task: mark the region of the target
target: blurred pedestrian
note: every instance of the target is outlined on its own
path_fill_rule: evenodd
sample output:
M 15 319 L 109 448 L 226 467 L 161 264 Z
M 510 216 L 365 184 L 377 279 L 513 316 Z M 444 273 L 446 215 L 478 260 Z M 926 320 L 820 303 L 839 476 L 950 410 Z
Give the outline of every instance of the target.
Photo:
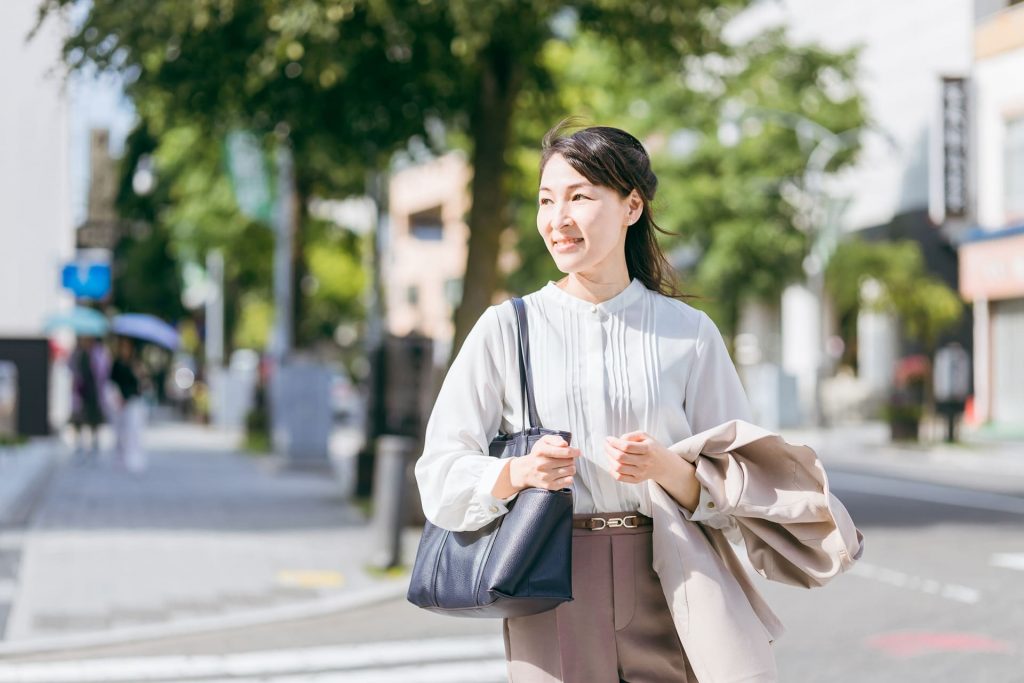
M 141 441 L 145 420 L 145 405 L 142 395 L 142 378 L 141 365 L 137 356 L 134 341 L 125 337 L 119 337 L 117 344 L 117 353 L 110 374 L 110 379 L 117 388 L 121 400 L 116 419 L 116 453 L 121 464 L 132 473 L 139 473 L 145 469 L 146 460 Z
M 72 402 L 71 423 L 75 430 L 75 446 L 76 456 L 80 462 L 96 461 L 99 450 L 99 431 L 107 416 L 106 383 L 110 368 L 109 356 L 106 347 L 99 338 L 88 336 L 80 336 L 77 341 L 76 347 L 70 359 L 70 367 L 72 374 Z
M 502 459 L 488 457 L 488 445 L 498 432 L 516 432 L 525 421 L 520 393 L 515 314 L 510 305 L 491 306 L 472 329 L 446 377 L 431 416 L 416 473 L 425 514 L 435 525 L 454 531 L 478 530 L 506 513 L 520 490 L 572 488 L 574 501 L 572 556 L 573 599 L 550 611 L 503 621 L 509 676 L 514 683 L 590 683 L 778 680 L 770 643 L 782 628 L 750 581 L 723 533 L 741 529 L 755 567 L 770 578 L 806 586 L 818 585 L 850 566 L 860 552 L 860 536 L 842 505 L 829 494 L 813 452 L 752 425 L 748 401 L 720 333 L 707 315 L 682 302 L 668 261 L 658 244 L 651 206 L 658 183 L 643 145 L 625 130 L 594 126 L 566 136 L 560 126 L 544 137 L 536 226 L 563 279 L 524 297 L 528 317 L 529 355 L 541 425 L 572 433 L 572 446 L 559 436 L 542 436 L 526 456 Z M 809 536 L 806 521 L 820 523 Z

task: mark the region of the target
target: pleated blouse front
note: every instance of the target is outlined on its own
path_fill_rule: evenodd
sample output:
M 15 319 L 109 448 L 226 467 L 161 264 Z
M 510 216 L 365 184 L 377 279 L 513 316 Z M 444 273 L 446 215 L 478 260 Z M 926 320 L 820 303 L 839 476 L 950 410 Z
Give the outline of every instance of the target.
M 652 514 L 646 485 L 618 482 L 612 476 L 604 445 L 606 436 L 645 431 L 665 446 L 731 419 L 751 420 L 747 399 L 720 334 L 708 316 L 686 304 L 647 289 L 638 279 L 608 301 L 593 304 L 572 296 L 553 283 L 524 298 L 528 317 L 530 350 L 538 412 L 543 426 L 572 432 L 572 445 L 582 450 L 573 484 L 576 513 L 635 511 Z M 510 303 L 490 307 L 473 328 L 446 377 L 428 423 L 423 454 L 415 466 L 425 516 L 443 529 L 462 530 L 479 528 L 507 510 L 506 502 L 490 494 L 505 462 L 487 456 L 488 444 L 499 431 L 518 431 L 524 425 L 519 378 L 515 313 Z

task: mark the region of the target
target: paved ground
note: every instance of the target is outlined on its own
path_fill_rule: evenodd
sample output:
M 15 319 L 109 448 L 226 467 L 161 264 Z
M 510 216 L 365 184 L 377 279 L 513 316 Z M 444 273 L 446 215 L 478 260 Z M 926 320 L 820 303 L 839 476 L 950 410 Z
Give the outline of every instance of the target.
M 766 594 L 789 628 L 777 647 L 782 682 L 922 682 L 1019 683 L 1024 680 L 1024 461 L 1024 448 L 1011 444 L 983 444 L 925 449 L 888 447 L 879 428 L 870 426 L 819 433 L 788 433 L 789 439 L 818 445 L 834 490 L 844 500 L 867 539 L 866 554 L 854 571 L 821 590 L 807 591 L 761 582 Z M 366 605 L 208 631 L 170 635 L 154 640 L 82 647 L 32 654 L 0 653 L 0 681 L 209 681 L 458 682 L 505 681 L 498 621 L 449 619 L 414 609 L 397 596 Z M 201 455 L 202 449 L 173 461 L 196 475 L 165 488 L 154 484 L 142 498 L 167 511 L 134 532 L 133 538 L 174 538 L 207 557 L 222 556 L 226 566 L 242 567 L 248 557 L 250 595 L 275 595 L 282 570 L 300 568 L 344 575 L 352 596 L 381 583 L 351 573 L 360 567 L 345 559 L 365 554 L 372 537 L 363 529 L 360 548 L 345 504 L 332 496 L 321 479 L 272 472 L 252 461 L 226 453 Z M 63 533 L 83 539 L 133 531 L 109 529 L 113 522 L 93 507 L 109 506 L 103 496 L 77 497 L 61 482 L 87 482 L 101 474 L 61 470 L 29 536 Z M 197 491 L 193 513 L 174 512 L 161 491 L 179 489 Z M 71 504 L 67 498 L 76 499 L 74 519 L 97 519 L 96 529 L 80 523 L 42 523 Z M 253 510 L 240 490 L 262 491 L 272 513 Z M 212 485 L 209 474 L 235 472 L 235 490 Z M 327 546 L 321 552 L 288 544 L 290 535 Z M 231 595 L 230 582 L 215 578 L 209 592 Z M 315 595 L 342 595 L 344 587 L 320 588 Z M 134 509 L 127 493 L 113 497 L 127 511 Z M 288 559 L 275 563 L 277 549 L 287 549 Z M 203 524 L 203 515 L 223 522 Z
M 341 489 L 331 473 L 301 473 L 282 468 L 277 460 L 233 452 L 238 437 L 187 424 L 152 427 L 146 436 L 150 451 L 149 468 L 138 476 L 107 461 L 82 464 L 65 452 L 27 527 L 0 533 L 0 571 L 18 578 L 8 590 L 14 598 L 3 635 L 8 644 L 39 638 L 158 626 L 290 606 L 360 591 L 385 582 L 363 571 L 374 548 L 374 535 L 360 511 L 344 500 Z

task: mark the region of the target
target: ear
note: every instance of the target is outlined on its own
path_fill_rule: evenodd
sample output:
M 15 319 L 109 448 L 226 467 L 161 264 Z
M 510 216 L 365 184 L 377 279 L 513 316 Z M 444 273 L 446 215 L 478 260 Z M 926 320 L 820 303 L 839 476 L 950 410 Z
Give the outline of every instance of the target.
M 643 211 L 643 202 L 637 190 L 633 189 L 626 200 L 628 209 L 627 218 L 627 225 L 631 226 L 637 222 L 641 216 Z

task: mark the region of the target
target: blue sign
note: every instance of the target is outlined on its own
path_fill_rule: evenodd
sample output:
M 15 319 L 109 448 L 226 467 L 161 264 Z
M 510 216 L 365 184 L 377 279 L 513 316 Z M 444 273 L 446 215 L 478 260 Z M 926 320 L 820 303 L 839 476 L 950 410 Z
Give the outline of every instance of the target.
M 107 296 L 111 288 L 111 268 L 109 264 L 93 263 L 71 263 L 64 266 L 62 270 L 62 286 L 70 290 L 80 299 L 87 299 L 100 300 Z

